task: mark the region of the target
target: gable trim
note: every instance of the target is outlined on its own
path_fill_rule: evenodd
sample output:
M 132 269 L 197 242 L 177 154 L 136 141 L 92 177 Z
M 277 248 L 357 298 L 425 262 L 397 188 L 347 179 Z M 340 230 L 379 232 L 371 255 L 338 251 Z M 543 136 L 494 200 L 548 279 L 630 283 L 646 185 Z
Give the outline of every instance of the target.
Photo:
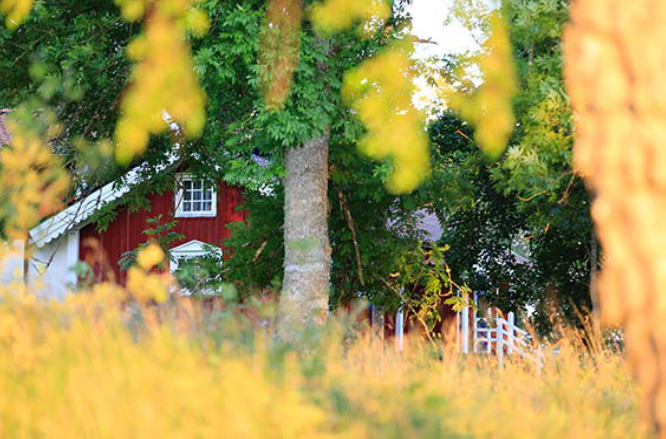
M 179 258 L 188 258 L 200 256 L 205 256 L 211 254 L 215 254 L 221 257 L 223 253 L 222 249 L 216 245 L 210 244 L 197 240 L 193 240 L 175 247 L 170 250 L 171 261 L 170 262 L 170 271 L 173 272 L 179 267 Z

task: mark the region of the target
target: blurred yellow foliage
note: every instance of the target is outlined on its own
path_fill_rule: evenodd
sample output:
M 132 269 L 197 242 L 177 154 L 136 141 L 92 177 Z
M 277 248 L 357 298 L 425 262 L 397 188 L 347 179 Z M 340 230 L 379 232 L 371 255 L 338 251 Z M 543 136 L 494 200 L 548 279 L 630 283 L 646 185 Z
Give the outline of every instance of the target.
M 411 62 L 410 57 L 413 51 L 413 45 L 408 42 L 400 42 L 388 48 L 371 59 L 345 74 L 343 85 L 343 98 L 350 104 L 365 127 L 367 132 L 360 142 L 359 147 L 363 152 L 376 159 L 392 158 L 394 170 L 387 183 L 388 189 L 395 193 L 402 193 L 411 191 L 429 175 L 428 141 L 424 126 L 424 115 L 414 107 L 412 100 L 414 86 L 410 72 Z
M 294 71 L 298 62 L 300 51 L 302 12 L 302 2 L 298 0 L 270 0 L 267 5 L 260 40 L 258 63 L 263 69 L 258 79 L 265 103 L 270 110 L 277 110 L 283 107 L 289 95 L 292 84 Z
M 391 11 L 390 7 L 387 1 L 383 0 L 325 0 L 324 2 L 314 4 L 310 12 L 310 16 L 317 30 L 324 33 L 332 33 L 344 30 L 352 26 L 354 23 L 359 21 L 366 25 L 380 25 L 390 17 Z
M 127 49 L 127 54 L 136 64 L 133 71 L 131 85 L 121 104 L 121 116 L 116 128 L 115 139 L 117 143 L 116 160 L 122 164 L 126 164 L 146 150 L 150 134 L 157 134 L 168 130 L 167 117 L 177 123 L 187 136 L 197 136 L 202 132 L 205 122 L 205 96 L 193 71 L 193 66 L 186 37 L 188 31 L 198 35 L 206 32 L 209 25 L 206 15 L 195 7 L 201 0 L 116 0 L 120 7 L 124 18 L 131 21 L 145 17 L 145 32 L 131 42 Z
M 6 26 L 10 29 L 15 29 L 27 18 L 32 8 L 34 0 L 0 0 L 0 12 L 8 16 L 5 19 Z
M 412 45 L 403 41 L 392 46 L 345 75 L 342 95 L 357 113 L 368 132 L 359 143 L 359 147 L 363 152 L 376 159 L 392 158 L 394 170 L 387 183 L 388 189 L 395 193 L 403 193 L 411 191 L 428 176 L 429 167 L 427 138 L 424 128 L 424 115 L 415 109 L 412 103 L 414 88 L 410 74 Z M 289 95 L 300 50 L 302 3 L 296 0 L 271 0 L 268 4 L 260 43 L 259 64 L 264 70 L 259 75 L 259 81 L 267 107 L 273 111 L 283 107 Z M 328 0 L 313 5 L 309 11 L 310 17 L 319 32 L 327 34 L 345 30 L 357 22 L 362 22 L 361 32 L 367 36 L 390 17 L 391 11 L 389 4 L 383 0 Z
M 164 303 L 168 298 L 171 281 L 170 275 L 167 271 L 160 275 L 156 274 L 151 274 L 151 270 L 164 262 L 165 254 L 158 244 L 152 243 L 141 250 L 137 256 L 137 266 L 130 267 L 128 271 L 127 284 L 127 288 L 134 298 L 143 303 L 149 303 L 153 301 L 157 303 Z
M 29 229 L 37 225 L 42 218 L 55 212 L 61 208 L 63 199 L 69 186 L 69 178 L 59 158 L 51 152 L 50 147 L 36 135 L 21 129 L 15 122 L 9 122 L 9 127 L 13 134 L 11 144 L 0 149 L 0 218 L 4 223 L 4 231 L 11 240 L 26 240 Z
M 515 70 L 507 23 L 495 10 L 490 17 L 491 35 L 484 44 L 484 51 L 479 60 L 479 67 L 483 77 L 483 83 L 471 96 L 457 91 L 448 95 L 448 105 L 475 127 L 475 139 L 481 149 L 493 158 L 497 158 L 504 150 L 515 127 L 515 120 L 512 107 L 512 98 L 517 89 Z
M 149 270 L 164 261 L 165 256 L 163 251 L 159 245 L 154 243 L 151 243 L 140 251 L 137 257 L 137 262 L 139 266 L 145 270 Z

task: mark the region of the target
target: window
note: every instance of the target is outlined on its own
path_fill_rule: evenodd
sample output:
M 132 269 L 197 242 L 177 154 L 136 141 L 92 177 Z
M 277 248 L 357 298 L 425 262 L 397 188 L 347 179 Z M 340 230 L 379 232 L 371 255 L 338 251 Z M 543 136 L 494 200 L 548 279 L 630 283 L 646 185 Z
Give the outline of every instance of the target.
M 204 181 L 188 175 L 181 175 L 178 180 L 179 184 L 175 199 L 176 207 L 176 217 L 212 217 L 216 216 L 216 194 L 215 187 Z
M 179 291 L 181 295 L 190 295 L 194 294 L 211 295 L 217 294 L 222 286 L 221 275 L 221 270 L 223 263 L 223 253 L 221 248 L 197 240 L 193 240 L 170 250 L 170 272 L 180 287 Z

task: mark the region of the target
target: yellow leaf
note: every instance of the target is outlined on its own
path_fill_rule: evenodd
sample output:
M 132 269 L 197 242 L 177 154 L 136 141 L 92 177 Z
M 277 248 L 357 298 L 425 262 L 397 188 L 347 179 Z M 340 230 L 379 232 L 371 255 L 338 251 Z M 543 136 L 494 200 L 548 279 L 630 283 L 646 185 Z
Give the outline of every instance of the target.
M 515 126 L 515 118 L 513 114 L 512 101 L 513 95 L 517 89 L 512 51 L 507 24 L 495 10 L 491 17 L 491 35 L 484 45 L 485 51 L 479 60 L 479 66 L 485 82 L 470 96 L 460 92 L 455 92 L 449 96 L 448 105 L 475 127 L 475 139 L 481 149 L 493 158 L 497 158 L 504 151 Z
M 140 251 L 137 257 L 137 264 L 145 270 L 149 270 L 164 261 L 164 253 L 160 246 L 155 243 L 151 243 Z
M 417 187 L 429 174 L 429 164 L 428 141 L 424 126 L 424 115 L 413 106 L 414 85 L 409 70 L 411 64 L 410 57 L 414 46 L 408 42 L 401 42 L 390 47 L 344 75 L 342 96 L 356 112 L 359 119 L 368 131 L 359 142 L 360 150 L 371 157 L 379 160 L 391 158 L 394 169 L 387 182 L 388 190 L 394 193 L 406 193 Z
M 6 26 L 10 29 L 15 29 L 28 17 L 33 5 L 33 0 L 0 0 L 0 12 L 7 15 L 6 20 Z

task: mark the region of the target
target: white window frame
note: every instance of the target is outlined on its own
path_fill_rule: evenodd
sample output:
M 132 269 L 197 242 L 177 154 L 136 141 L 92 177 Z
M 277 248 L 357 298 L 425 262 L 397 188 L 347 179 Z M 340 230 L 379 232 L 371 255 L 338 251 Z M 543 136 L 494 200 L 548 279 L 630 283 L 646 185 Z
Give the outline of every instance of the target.
M 184 193 L 184 182 L 189 181 L 193 183 L 201 181 L 203 185 L 207 184 L 205 180 L 196 178 L 193 174 L 177 174 L 177 188 L 175 192 L 175 217 L 179 218 L 196 217 L 217 217 L 217 188 L 214 184 L 212 188 L 211 211 L 183 211 Z M 200 203 L 204 202 L 203 197 Z
M 180 263 L 180 259 L 188 259 L 203 256 L 213 255 L 214 254 L 221 258 L 224 255 L 222 249 L 214 245 L 205 243 L 198 240 L 192 240 L 188 242 L 171 249 L 170 252 L 169 271 L 173 279 L 175 280 L 175 273 L 179 267 Z M 179 294 L 187 296 L 191 295 L 190 291 L 182 287 Z

